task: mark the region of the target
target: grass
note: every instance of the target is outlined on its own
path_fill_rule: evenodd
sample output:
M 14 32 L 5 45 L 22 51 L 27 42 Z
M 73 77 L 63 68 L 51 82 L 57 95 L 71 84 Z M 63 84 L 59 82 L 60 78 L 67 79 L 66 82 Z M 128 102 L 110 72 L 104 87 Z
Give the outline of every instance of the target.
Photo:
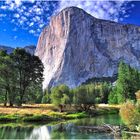
M 23 121 L 24 122 L 40 122 L 38 121 L 46 122 L 53 121 L 57 119 L 51 117 L 51 116 L 48 115 L 49 113 L 54 111 L 58 109 L 57 108 L 51 104 L 35 104 L 33 105 L 29 104 L 27 105 L 23 105 L 23 106 L 19 108 L 20 107 L 5 107 L 1 105 L 0 108 L 0 121 L 3 122 Z
M 98 104 L 97 107 L 100 108 L 106 108 L 113 109 L 111 108 L 116 109 L 120 109 L 122 105 L 116 105 L 104 104 Z
M 80 113 L 69 114 L 67 115 L 67 119 L 75 119 L 84 118 L 89 117 L 87 116 L 89 115 L 84 112 L 78 112 Z
M 52 111 L 56 111 L 57 109 L 54 105 L 50 104 L 36 104 L 30 105 L 32 104 L 26 104 L 28 105 L 23 105 L 23 106 L 19 108 L 20 107 L 4 107 L 2 104 L 0 107 L 0 113 L 5 114 L 22 114 L 20 115 L 29 114 L 45 114 L 43 115 L 47 114 Z
M 54 121 L 63 120 L 74 119 L 85 118 L 89 116 L 87 113 L 83 112 L 77 113 L 79 112 L 69 113 L 74 111 L 70 110 L 69 111 L 60 113 L 61 112 L 57 112 L 58 108 L 51 104 L 33 104 L 35 105 L 27 104 L 29 105 L 24 105 L 21 107 L 20 108 L 16 107 L 5 107 L 1 105 L 0 106 L 0 121 L 3 122 L 12 122 L 16 121 L 16 122 L 20 121 L 25 122 L 50 122 Z M 95 110 L 95 114 L 97 115 L 110 114 L 117 113 L 117 112 L 119 108 L 118 106 L 102 105 L 97 105 L 97 109 Z
M 11 121 L 15 121 L 19 118 L 15 115 L 9 115 L 1 114 L 0 117 L 0 121 L 7 122 Z
M 49 112 L 49 116 L 53 117 L 54 118 L 61 119 L 59 118 L 64 119 L 75 119 L 84 118 L 88 117 L 88 114 L 84 112 L 80 112 L 76 113 L 78 112 L 74 113 L 68 113 L 64 112 L 64 113 L 55 112 L 51 112 L 50 114 Z
M 10 115 L 5 114 L 1 114 L 0 117 L 0 121 L 5 122 L 15 122 L 19 121 L 28 122 L 38 122 L 42 121 L 43 122 L 48 122 L 56 120 L 55 119 L 47 115 L 23 115 L 17 114 L 19 115 L 14 114 Z
M 55 119 L 47 115 L 33 115 L 29 116 L 24 116 L 22 120 L 25 122 L 46 122 L 55 121 Z

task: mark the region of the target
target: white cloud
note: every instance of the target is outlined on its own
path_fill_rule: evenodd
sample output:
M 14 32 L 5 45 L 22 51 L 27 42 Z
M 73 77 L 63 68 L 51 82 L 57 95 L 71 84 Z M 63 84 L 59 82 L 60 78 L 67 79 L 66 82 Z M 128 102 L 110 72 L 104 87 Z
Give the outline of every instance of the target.
M 34 25 L 34 23 L 32 21 L 29 25 L 30 27 Z
M 21 5 L 21 0 L 15 0 L 15 2 L 17 6 Z
M 6 14 L 0 14 L 0 17 L 6 17 Z
M 136 5 L 133 4 L 128 7 L 128 1 L 122 0 L 111 1 L 111 0 L 108 1 L 104 0 L 57 0 L 60 2 L 59 3 L 56 7 L 56 2 L 52 3 L 51 8 L 51 9 L 54 8 L 53 14 L 52 12 L 50 15 L 50 3 L 54 0 L 36 0 L 38 1 L 32 0 L 6 0 L 5 4 L 1 5 L 0 8 L 0 9 L 5 11 L 8 10 L 11 12 L 13 12 L 13 17 L 15 18 L 11 18 L 11 22 L 22 28 L 26 30 L 29 30 L 29 33 L 36 35 L 38 35 L 41 31 L 42 29 L 47 23 L 50 19 L 51 16 L 56 14 L 57 13 L 61 10 L 67 7 L 71 6 L 75 6 L 83 9 L 90 14 L 98 18 L 115 21 L 121 21 L 125 18 L 129 17 L 129 12 L 128 14 L 127 10 L 132 8 Z M 7 16 L 3 14 L 2 14 L 0 14 L 0 20 L 3 20 L 1 19 Z M 29 4 L 33 4 L 30 7 L 24 4 L 26 2 L 24 1 L 31 3 Z M 49 2 L 46 1 L 51 1 Z
M 29 30 L 29 33 L 34 34 L 36 32 L 33 30 Z
M 121 20 L 123 19 L 123 15 L 125 15 L 127 9 L 127 5 L 128 1 L 102 1 L 104 0 L 97 1 L 83 0 L 85 1 L 79 0 L 68 0 L 70 1 L 65 0 L 61 0 L 60 3 L 60 5 L 58 11 L 59 11 L 67 7 L 71 6 L 75 6 L 83 9 L 90 14 L 97 18 L 109 20 L 115 21 L 119 21 L 120 16 L 121 14 Z
M 14 14 L 15 19 L 16 18 L 19 18 L 20 16 L 20 15 L 16 13 L 17 14 Z

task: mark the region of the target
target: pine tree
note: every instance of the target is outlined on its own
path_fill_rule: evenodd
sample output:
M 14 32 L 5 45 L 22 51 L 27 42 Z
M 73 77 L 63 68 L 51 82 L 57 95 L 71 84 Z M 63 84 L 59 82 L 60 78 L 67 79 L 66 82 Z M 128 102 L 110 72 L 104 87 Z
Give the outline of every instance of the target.
M 119 65 L 118 72 L 118 78 L 116 84 L 116 86 L 110 94 L 109 98 L 109 102 L 112 104 L 114 99 L 114 103 L 118 103 L 118 104 L 126 102 L 126 100 L 131 99 L 131 100 L 135 100 L 135 92 L 140 89 L 140 75 L 139 71 L 133 68 L 126 64 L 122 61 L 121 61 Z M 113 96 L 114 94 L 114 98 Z M 111 98 L 112 96 L 112 100 Z

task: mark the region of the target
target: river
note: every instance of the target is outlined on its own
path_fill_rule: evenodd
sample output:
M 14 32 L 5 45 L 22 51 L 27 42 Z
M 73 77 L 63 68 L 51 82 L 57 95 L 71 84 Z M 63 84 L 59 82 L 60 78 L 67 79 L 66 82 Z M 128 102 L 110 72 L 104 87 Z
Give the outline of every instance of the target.
M 115 125 L 119 125 L 122 123 L 118 114 L 113 114 L 115 115 L 109 115 L 97 116 L 93 118 L 89 118 L 79 119 L 63 122 L 59 122 L 52 124 L 47 124 L 25 123 L 4 123 L 0 124 L 0 139 L 21 139 L 30 140 L 34 139 L 41 140 L 60 139 L 103 139 L 114 139 L 114 138 L 113 134 L 105 133 L 97 133 L 82 131 L 82 132 L 77 129 L 77 126 L 92 126 L 101 125 L 105 123 Z

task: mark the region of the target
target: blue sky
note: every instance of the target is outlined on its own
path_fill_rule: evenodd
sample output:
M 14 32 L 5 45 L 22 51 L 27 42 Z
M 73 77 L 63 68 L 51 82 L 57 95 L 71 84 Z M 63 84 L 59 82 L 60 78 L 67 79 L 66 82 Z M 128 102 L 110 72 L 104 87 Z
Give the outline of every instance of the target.
M 103 1 L 97 0 L 99 1 L 87 0 L 63 0 L 55 1 L 41 0 L 37 1 L 33 0 L 25 0 L 27 1 L 19 0 L 8 0 L 2 1 L 0 0 L 0 45 L 4 45 L 14 47 L 23 47 L 27 45 L 36 45 L 39 35 L 44 27 L 49 24 L 50 19 L 52 15 L 54 15 L 60 11 L 64 8 L 71 6 L 76 6 L 83 9 L 92 15 L 98 18 L 110 20 L 118 22 L 125 23 L 140 25 L 140 1 L 123 1 L 125 0 L 117 1 Z

